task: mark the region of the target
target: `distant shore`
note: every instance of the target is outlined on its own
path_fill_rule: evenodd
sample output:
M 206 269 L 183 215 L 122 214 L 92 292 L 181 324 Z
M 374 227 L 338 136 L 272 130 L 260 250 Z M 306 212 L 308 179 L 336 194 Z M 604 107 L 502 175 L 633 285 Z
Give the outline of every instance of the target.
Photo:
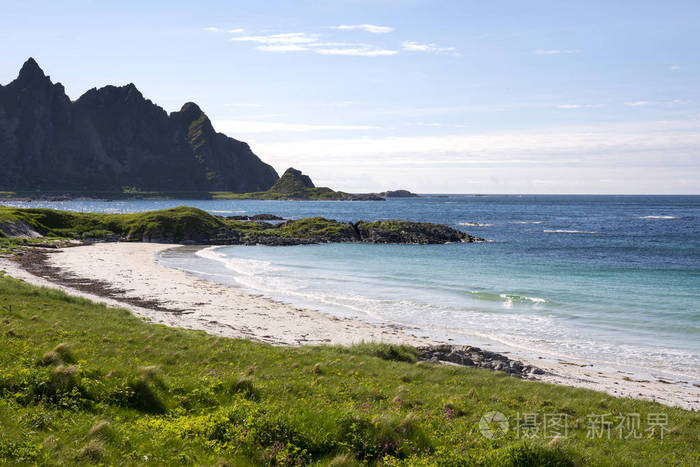
M 330 344 L 347 345 L 364 341 L 375 341 L 420 346 L 438 343 L 416 336 L 417 330 L 388 325 L 379 325 L 338 317 L 277 302 L 262 296 L 245 294 L 242 290 L 206 281 L 182 271 L 164 267 L 156 262 L 156 256 L 165 250 L 179 245 L 145 243 L 103 243 L 27 254 L 35 257 L 26 257 L 24 263 L 0 257 L 0 270 L 33 284 L 52 287 L 99 302 L 128 309 L 137 315 L 154 322 L 170 326 L 196 329 L 227 337 L 244 338 L 275 345 L 307 345 Z M 603 391 L 616 396 L 654 400 L 662 404 L 700 410 L 700 390 L 678 382 L 661 380 L 636 380 L 621 372 L 603 372 L 590 365 L 541 359 L 531 361 L 509 354 L 510 358 L 542 368 L 549 373 L 536 378 L 543 381 Z

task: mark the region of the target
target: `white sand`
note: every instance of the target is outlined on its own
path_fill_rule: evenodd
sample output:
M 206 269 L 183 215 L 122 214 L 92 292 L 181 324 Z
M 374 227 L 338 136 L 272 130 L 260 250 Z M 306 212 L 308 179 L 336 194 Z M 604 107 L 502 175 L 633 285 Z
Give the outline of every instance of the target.
M 88 246 L 67 248 L 49 255 L 49 264 L 77 277 L 103 281 L 125 291 L 123 296 L 157 301 L 163 307 L 187 311 L 183 314 L 149 309 L 120 301 L 122 297 L 106 298 L 78 291 L 49 281 L 31 274 L 12 261 L 0 258 L 0 270 L 33 284 L 59 288 L 71 294 L 85 297 L 97 302 L 128 309 L 138 315 L 157 323 L 186 328 L 203 330 L 210 333 L 230 337 L 247 338 L 278 345 L 331 344 L 346 345 L 363 341 L 377 341 L 415 345 L 425 345 L 433 342 L 414 336 L 411 329 L 397 329 L 394 325 L 380 326 L 357 320 L 350 320 L 315 311 L 298 308 L 259 296 L 249 295 L 236 288 L 228 287 L 203 280 L 178 270 L 167 268 L 156 263 L 155 256 L 162 251 L 178 245 L 142 243 L 105 243 Z M 551 373 L 537 378 L 544 381 L 603 391 L 616 396 L 649 399 L 665 404 L 700 410 L 700 388 L 687 384 L 638 381 L 626 379 L 623 372 L 602 372 L 594 366 L 582 367 L 564 364 L 548 359 L 524 359 L 512 354 L 507 354 L 512 358 L 537 366 Z

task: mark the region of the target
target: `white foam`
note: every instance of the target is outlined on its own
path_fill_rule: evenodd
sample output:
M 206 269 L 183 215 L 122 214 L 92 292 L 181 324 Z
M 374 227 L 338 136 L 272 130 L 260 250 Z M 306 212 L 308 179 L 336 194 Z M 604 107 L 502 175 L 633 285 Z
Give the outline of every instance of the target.
M 538 297 L 522 296 L 502 293 L 498 295 L 504 300 L 503 305 L 506 308 L 512 308 L 513 303 L 524 303 L 529 302 L 538 305 L 548 303 L 548 300 Z
M 458 225 L 463 226 L 485 227 L 489 226 L 493 226 L 493 224 L 489 223 L 468 222 L 467 222 L 459 222 Z
M 601 232 L 591 231 L 570 230 L 562 229 L 558 229 L 550 230 L 546 229 L 542 231 L 545 233 L 557 233 L 578 234 L 598 234 Z
M 271 272 L 276 270 L 270 262 L 266 261 L 231 257 L 217 251 L 218 249 L 223 248 L 218 246 L 203 249 L 196 252 L 197 256 L 223 263 L 226 268 L 238 274 L 249 276 L 254 276 Z
M 248 211 L 242 210 L 212 210 L 209 212 L 223 214 L 228 214 L 239 213 L 241 214 L 246 212 Z
M 657 220 L 664 220 L 677 219 L 677 217 L 675 216 L 661 215 L 653 215 L 649 216 L 645 216 L 639 217 L 640 219 Z

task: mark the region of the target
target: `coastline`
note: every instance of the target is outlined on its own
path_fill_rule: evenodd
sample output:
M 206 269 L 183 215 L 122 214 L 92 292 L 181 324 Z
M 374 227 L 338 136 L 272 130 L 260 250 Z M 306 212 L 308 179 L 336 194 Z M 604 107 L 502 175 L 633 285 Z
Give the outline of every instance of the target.
M 15 261 L 0 257 L 0 269 L 12 276 L 36 285 L 51 287 L 104 304 L 128 309 L 135 314 L 156 323 L 198 330 L 227 337 L 244 338 L 275 345 L 310 345 L 327 344 L 348 345 L 365 341 L 376 341 L 417 346 L 424 346 L 439 343 L 412 335 L 413 329 L 387 325 L 376 325 L 357 320 L 336 317 L 325 313 L 299 308 L 258 295 L 250 295 L 238 289 L 210 282 L 179 270 L 166 267 L 156 262 L 156 256 L 166 250 L 181 245 L 148 243 L 102 243 L 91 245 L 44 251 L 46 262 L 32 265 L 44 269 L 40 274 L 34 274 Z M 663 404 L 696 410 L 700 410 L 700 389 L 667 381 L 642 381 L 631 378 L 623 372 L 601 372 L 594 367 L 542 359 L 524 359 L 511 352 L 502 352 L 509 357 L 543 369 L 548 373 L 535 378 L 541 381 L 602 391 L 615 396 L 653 400 Z

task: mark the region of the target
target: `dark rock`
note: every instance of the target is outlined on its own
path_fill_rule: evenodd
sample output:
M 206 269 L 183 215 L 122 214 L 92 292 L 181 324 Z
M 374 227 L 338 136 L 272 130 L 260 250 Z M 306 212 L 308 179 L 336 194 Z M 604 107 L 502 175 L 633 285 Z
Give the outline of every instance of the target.
M 365 194 L 348 194 L 347 200 L 352 201 L 385 201 L 385 199 L 378 195 L 370 193 Z
M 415 198 L 420 196 L 407 190 L 394 190 L 392 191 L 386 191 L 378 194 L 381 196 L 387 198 Z
M 250 220 L 259 221 L 283 221 L 284 219 L 282 217 L 270 214 L 257 214 L 250 217 Z
M 422 244 L 460 242 L 477 242 L 484 241 L 484 239 L 472 236 L 458 230 L 439 224 L 399 221 L 384 221 L 366 222 L 360 221 L 354 225 L 362 241 L 372 243 L 403 243 Z
M 540 375 L 546 372 L 536 367 L 529 365 L 525 366 L 521 362 L 510 359 L 504 355 L 493 352 L 483 350 L 476 347 L 444 344 L 438 344 L 433 346 L 419 348 L 419 360 L 428 361 L 435 363 L 445 362 L 465 366 L 477 366 L 491 369 L 495 371 L 502 371 L 512 376 L 519 377 L 531 377 L 532 374 Z
M 111 86 L 90 90 L 72 103 L 60 83 L 54 84 L 33 59 L 28 59 L 16 79 L 0 89 L 0 185 L 0 189 L 16 191 L 70 191 L 121 192 L 126 188 L 133 190 L 196 192 L 221 191 L 247 192 L 269 189 L 279 178 L 273 167 L 262 162 L 245 143 L 216 132 L 208 118 L 196 104 L 186 103 L 180 110 L 169 115 L 160 107 L 144 97 L 133 84 L 119 87 Z

